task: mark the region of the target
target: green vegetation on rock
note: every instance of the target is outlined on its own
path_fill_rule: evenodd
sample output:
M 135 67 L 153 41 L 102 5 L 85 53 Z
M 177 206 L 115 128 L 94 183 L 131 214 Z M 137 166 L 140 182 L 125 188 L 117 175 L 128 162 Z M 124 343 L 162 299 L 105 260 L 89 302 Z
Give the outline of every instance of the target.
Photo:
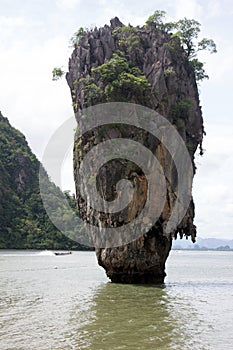
M 92 72 L 94 75 L 96 81 L 99 81 L 103 88 L 105 101 L 120 101 L 122 102 L 131 100 L 133 102 L 145 105 L 149 105 L 148 95 L 149 95 L 151 90 L 151 86 L 144 74 L 139 68 L 132 65 L 126 58 L 123 52 L 119 51 L 116 53 L 114 53 L 111 59 L 102 65 L 96 68 L 92 68 Z
M 86 31 L 83 27 L 80 27 L 73 35 L 70 40 L 70 42 L 71 46 L 75 48 L 78 44 L 81 38 L 85 35 Z
M 171 37 L 178 37 L 186 53 L 188 59 L 192 66 L 193 66 L 196 78 L 197 81 L 201 81 L 204 79 L 208 79 L 208 76 L 205 72 L 204 68 L 204 64 L 198 60 L 197 55 L 199 51 L 207 50 L 211 53 L 216 53 L 217 51 L 215 42 L 212 39 L 204 38 L 198 42 L 198 37 L 200 32 L 200 28 L 201 24 L 197 21 L 193 19 L 187 19 L 186 17 L 176 22 L 164 22 L 166 15 L 166 11 L 155 11 L 153 15 L 149 17 L 146 23 L 146 27 L 153 27 L 160 30 L 167 32 L 174 32 Z
M 189 111 L 193 105 L 192 100 L 190 99 L 183 99 L 173 105 L 171 109 L 171 117 L 173 117 L 174 121 L 175 121 L 181 118 L 182 119 L 188 118 L 188 115 Z
M 8 120 L 0 114 L 0 249 L 6 248 L 11 249 L 22 249 L 26 248 L 31 249 L 84 249 L 79 244 L 71 240 L 61 233 L 51 222 L 44 208 L 40 194 L 39 183 L 39 173 L 40 163 L 31 151 L 23 134 L 11 126 Z M 49 187 L 53 190 L 52 192 L 59 196 L 62 194 L 59 188 L 52 183 L 46 174 L 45 178 Z M 65 194 L 72 208 L 75 208 L 75 198 L 67 192 Z M 61 212 L 57 211 L 57 216 L 66 215 L 65 211 Z M 52 202 L 54 202 L 54 196 L 48 193 Z

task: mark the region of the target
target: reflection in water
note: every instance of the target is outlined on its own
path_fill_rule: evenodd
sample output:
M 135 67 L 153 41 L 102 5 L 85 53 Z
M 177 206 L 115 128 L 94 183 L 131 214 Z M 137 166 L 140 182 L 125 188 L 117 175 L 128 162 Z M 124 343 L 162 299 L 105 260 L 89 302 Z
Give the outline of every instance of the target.
M 92 305 L 89 309 L 83 310 L 83 316 L 79 314 L 79 318 L 75 320 L 74 313 L 71 322 L 76 324 L 76 333 L 73 339 L 73 343 L 77 349 L 101 350 L 130 349 L 138 349 L 142 350 L 155 349 L 202 349 L 202 346 L 195 341 L 195 333 L 197 333 L 197 329 L 190 332 L 187 325 L 192 317 L 196 318 L 189 301 L 185 302 L 174 295 L 170 295 L 169 288 L 157 288 L 152 286 L 118 285 L 109 283 L 98 288 L 94 296 Z M 86 321 L 83 324 L 82 319 Z
M 115 350 L 119 349 L 134 350 L 208 350 L 231 349 L 233 341 L 232 331 L 233 317 L 233 279 L 232 275 L 233 265 L 233 252 L 190 252 L 173 252 L 168 267 L 168 277 L 164 288 L 156 288 L 152 286 L 120 285 L 108 283 L 106 277 L 97 267 L 94 253 L 77 253 L 58 260 L 55 256 L 43 258 L 39 257 L 19 256 L 2 258 L 0 266 L 0 350 L 18 349 L 29 350 L 33 349 L 46 350 Z

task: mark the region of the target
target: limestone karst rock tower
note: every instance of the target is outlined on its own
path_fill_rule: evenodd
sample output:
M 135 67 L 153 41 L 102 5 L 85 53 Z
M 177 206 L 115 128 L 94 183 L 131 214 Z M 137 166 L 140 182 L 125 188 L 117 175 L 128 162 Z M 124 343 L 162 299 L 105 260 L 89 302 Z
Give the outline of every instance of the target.
M 175 126 L 187 146 L 194 168 L 194 154 L 197 148 L 202 143 L 203 129 L 203 123 L 194 71 L 187 58 L 178 38 L 153 27 L 140 27 L 125 26 L 115 17 L 109 26 L 88 31 L 80 31 L 79 37 L 69 62 L 69 71 L 66 76 L 71 92 L 75 114 L 78 123 L 78 111 L 95 104 L 118 101 L 134 103 L 148 107 L 159 113 Z M 196 231 L 193 223 L 194 215 L 194 205 L 192 199 L 186 213 L 179 225 L 168 235 L 164 231 L 165 225 L 168 221 L 176 201 L 177 189 L 177 175 L 172 156 L 168 154 L 161 142 L 157 140 L 148 133 L 126 125 L 112 125 L 94 129 L 75 142 L 74 149 L 74 174 L 76 185 L 78 182 L 77 171 L 83 158 L 94 145 L 113 137 L 132 139 L 145 145 L 156 157 L 160 162 L 166 175 L 166 201 L 159 219 L 147 233 L 128 244 L 117 247 L 96 249 L 96 254 L 100 265 L 105 269 L 108 276 L 113 282 L 126 283 L 163 283 L 165 275 L 165 263 L 171 248 L 172 240 L 177 234 L 189 236 L 195 241 Z M 132 183 L 136 192 L 133 202 L 122 214 L 111 217 L 103 214 L 97 218 L 98 224 L 113 226 L 123 225 L 138 215 L 146 200 L 146 178 L 138 166 L 123 159 L 116 159 L 102 166 L 97 178 L 97 183 L 100 193 L 108 200 L 113 200 L 117 181 L 123 178 L 129 179 Z M 95 223 L 96 211 L 87 209 L 87 204 L 82 197 L 77 185 L 77 203 L 80 214 L 84 221 Z M 82 184 L 84 193 L 86 184 Z

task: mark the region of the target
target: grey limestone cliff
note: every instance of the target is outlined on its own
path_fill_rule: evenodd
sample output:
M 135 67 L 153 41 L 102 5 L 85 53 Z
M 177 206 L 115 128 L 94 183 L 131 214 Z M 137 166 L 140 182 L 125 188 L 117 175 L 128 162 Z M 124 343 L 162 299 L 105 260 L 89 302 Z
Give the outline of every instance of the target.
M 76 44 L 69 62 L 69 71 L 66 77 L 70 88 L 76 117 L 79 123 L 78 112 L 88 106 L 100 103 L 119 101 L 136 103 L 150 108 L 158 112 L 174 125 L 185 142 L 195 169 L 194 162 L 194 153 L 202 143 L 203 131 L 203 123 L 194 71 L 180 43 L 178 38 L 152 27 L 139 27 L 125 26 L 115 17 L 109 26 L 84 32 Z M 113 200 L 116 183 L 122 178 L 128 178 L 133 184 L 135 190 L 134 203 L 120 215 L 111 216 L 102 214 L 96 221 L 96 210 L 87 210 L 87 204 L 81 196 L 77 173 L 81 161 L 94 145 L 111 138 L 111 136 L 131 139 L 141 143 L 151 150 L 161 164 L 166 175 L 166 182 L 167 192 L 165 205 L 159 219 L 148 232 L 132 242 L 118 247 L 96 249 L 96 254 L 100 265 L 105 269 L 108 276 L 113 282 L 128 283 L 163 283 L 165 275 L 165 263 L 171 248 L 172 239 L 177 237 L 177 234 L 189 236 L 195 241 L 196 229 L 193 223 L 194 215 L 194 205 L 192 199 L 184 218 L 169 235 L 164 233 L 164 225 L 168 221 L 175 204 L 177 189 L 177 176 L 175 166 L 171 155 L 166 150 L 163 144 L 146 132 L 127 126 L 123 128 L 118 125 L 113 125 L 93 130 L 74 143 L 74 175 L 77 187 L 77 205 L 83 221 L 112 226 L 123 225 L 137 216 L 146 201 L 147 189 L 147 180 L 139 167 L 134 164 L 129 165 L 126 160 L 118 159 L 106 164 L 101 169 L 97 179 L 97 186 L 104 197 L 108 200 Z M 86 184 L 82 184 L 84 193 Z M 118 66 L 114 73 L 112 68 Z

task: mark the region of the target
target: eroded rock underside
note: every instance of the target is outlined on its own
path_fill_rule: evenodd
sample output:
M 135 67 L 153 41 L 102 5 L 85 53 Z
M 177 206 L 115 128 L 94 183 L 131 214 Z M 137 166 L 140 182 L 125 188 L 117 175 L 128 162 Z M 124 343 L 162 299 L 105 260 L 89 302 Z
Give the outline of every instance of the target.
M 75 114 L 78 123 L 78 111 L 93 104 L 116 101 L 131 102 L 146 106 L 158 112 L 174 124 L 184 141 L 188 150 L 194 166 L 194 154 L 198 146 L 201 147 L 203 132 L 203 122 L 194 72 L 178 39 L 155 28 L 125 26 L 116 18 L 111 21 L 111 25 L 98 29 L 94 29 L 83 33 L 75 47 L 69 62 L 69 71 L 66 76 L 71 92 Z M 87 204 L 81 196 L 78 181 L 77 171 L 84 156 L 91 150 L 93 146 L 105 140 L 118 137 L 131 139 L 141 143 L 151 150 L 159 160 L 166 174 L 167 198 L 164 208 L 158 221 L 146 234 L 130 243 L 119 247 L 96 249 L 97 261 L 106 271 L 107 275 L 113 282 L 126 283 L 163 283 L 165 275 L 165 263 L 171 249 L 172 239 L 176 238 L 178 234 L 191 237 L 195 242 L 196 230 L 193 223 L 194 215 L 194 206 L 192 200 L 184 218 L 174 231 L 169 234 L 165 234 L 164 229 L 175 203 L 177 187 L 177 175 L 172 158 L 164 148 L 163 144 L 149 134 L 136 128 L 118 125 L 113 125 L 94 129 L 74 142 L 74 174 L 77 192 L 77 203 L 80 214 L 84 221 L 98 225 L 118 226 L 129 222 L 137 216 L 146 201 L 146 179 L 140 168 L 124 159 L 116 159 L 104 165 L 97 176 L 97 186 L 102 196 L 107 200 L 114 200 L 116 184 L 120 179 L 126 178 L 132 181 L 135 190 L 134 203 L 119 215 L 110 215 L 102 213 L 96 220 L 96 213 L 94 209 L 87 209 Z M 134 82 L 138 83 L 138 88 L 132 88 Z M 81 184 L 84 193 L 86 184 Z M 113 72 L 112 66 L 118 68 Z M 103 66 L 107 62 L 111 66 Z

